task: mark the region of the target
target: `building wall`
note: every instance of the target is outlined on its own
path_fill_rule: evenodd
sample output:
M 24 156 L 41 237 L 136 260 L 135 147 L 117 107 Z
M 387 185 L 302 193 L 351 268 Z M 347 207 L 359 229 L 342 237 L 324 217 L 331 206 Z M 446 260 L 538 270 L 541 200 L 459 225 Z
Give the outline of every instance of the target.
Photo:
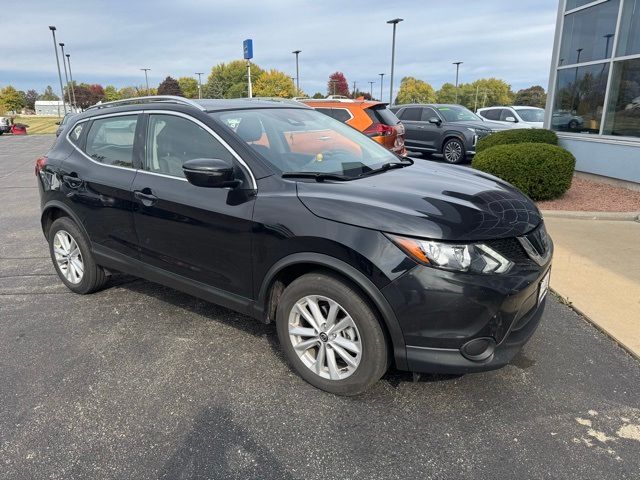
M 557 131 L 561 144 L 576 156 L 576 170 L 640 183 L 640 0 L 560 0 L 550 74 L 545 126 Z

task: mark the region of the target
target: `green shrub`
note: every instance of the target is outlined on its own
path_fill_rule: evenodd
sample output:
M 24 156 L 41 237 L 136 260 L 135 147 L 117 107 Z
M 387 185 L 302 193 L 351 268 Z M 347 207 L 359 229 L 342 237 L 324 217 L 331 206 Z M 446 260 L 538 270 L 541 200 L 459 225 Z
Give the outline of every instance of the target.
M 498 145 L 528 143 L 543 143 L 553 145 L 558 145 L 558 139 L 556 133 L 550 130 L 540 129 L 514 129 L 512 130 L 506 130 L 494 133 L 486 137 L 479 140 L 476 147 L 476 153 Z
M 472 166 L 477 169 L 494 175 L 514 185 L 534 200 L 546 200 L 559 197 L 570 187 L 575 165 L 575 158 L 571 153 L 558 146 L 539 143 L 524 143 L 512 145 L 499 145 L 485 150 L 477 154 L 472 162 Z

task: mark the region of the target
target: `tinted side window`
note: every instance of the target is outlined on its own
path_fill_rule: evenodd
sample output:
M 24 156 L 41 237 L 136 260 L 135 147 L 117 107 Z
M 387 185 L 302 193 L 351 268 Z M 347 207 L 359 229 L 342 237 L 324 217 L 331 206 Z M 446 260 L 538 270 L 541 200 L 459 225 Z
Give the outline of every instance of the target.
M 331 116 L 337 120 L 342 122 L 345 123 L 352 118 L 352 117 L 350 113 L 347 109 L 338 108 L 334 108 L 333 110 L 332 108 L 332 114 Z
M 76 125 L 75 125 L 69 133 L 69 138 L 76 146 L 80 146 L 82 134 L 85 129 L 87 122 L 83 122 Z
M 315 108 L 317 111 L 322 113 L 328 116 L 332 116 L 332 109 L 330 108 Z
M 185 118 L 172 115 L 154 114 L 149 116 L 146 169 L 150 171 L 178 177 L 184 177 L 182 166 L 185 161 L 200 158 L 221 159 L 233 162 L 234 158 L 228 149 L 207 131 L 192 121 Z
M 490 109 L 492 110 L 482 111 L 481 116 L 489 120 L 499 120 L 502 109 Z
M 431 108 L 423 108 L 421 120 L 424 121 L 428 121 L 432 118 L 439 118 L 438 114 Z
M 400 118 L 401 120 L 412 121 L 418 121 L 422 118 L 421 117 L 422 108 L 411 107 L 404 109 L 401 113 Z
M 86 154 L 96 161 L 105 164 L 126 167 L 133 167 L 133 149 L 138 115 L 127 115 L 129 116 L 103 118 L 94 120 L 87 135 L 86 145 L 85 150 Z
M 502 109 L 502 114 L 501 112 L 500 120 L 505 121 L 509 117 L 516 118 L 515 114 L 510 110 L 508 109 Z

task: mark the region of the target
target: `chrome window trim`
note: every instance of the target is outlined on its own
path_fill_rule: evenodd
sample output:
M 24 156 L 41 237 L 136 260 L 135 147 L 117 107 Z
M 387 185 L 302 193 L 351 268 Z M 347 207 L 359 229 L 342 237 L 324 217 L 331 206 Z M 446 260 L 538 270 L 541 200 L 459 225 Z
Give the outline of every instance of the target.
M 70 128 L 65 136 L 66 140 L 81 154 L 90 161 L 98 165 L 106 167 L 120 169 L 134 172 L 139 169 L 133 167 L 125 167 L 103 163 L 95 160 L 88 155 L 81 149 L 69 138 L 69 134 L 75 129 L 77 125 L 90 121 L 103 118 L 120 116 L 139 115 L 143 111 L 134 111 L 132 112 L 126 112 L 98 115 L 79 120 L 72 125 L 74 126 Z
M 249 177 L 252 189 L 257 190 L 257 182 L 251 169 L 241 157 L 229 146 L 227 142 L 222 139 L 218 134 L 205 124 L 199 120 L 185 113 L 167 110 L 143 110 L 143 113 L 152 114 L 165 114 L 182 117 L 198 125 L 210 134 L 227 149 L 236 160 L 246 171 Z M 159 174 L 171 178 L 182 178 L 174 176 L 163 174 Z M 143 169 L 140 170 L 150 173 L 155 173 Z M 145 153 L 145 161 L 146 159 L 146 151 Z

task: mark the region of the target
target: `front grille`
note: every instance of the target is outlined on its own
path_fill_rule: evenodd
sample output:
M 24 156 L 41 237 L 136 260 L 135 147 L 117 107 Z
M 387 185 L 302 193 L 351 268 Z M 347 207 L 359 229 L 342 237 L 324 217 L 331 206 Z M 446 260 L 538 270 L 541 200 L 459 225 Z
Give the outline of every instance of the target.
M 535 263 L 530 259 L 525 250 L 517 239 L 518 238 L 506 238 L 502 239 L 491 240 L 482 242 L 509 260 L 518 265 L 525 266 L 531 266 Z

